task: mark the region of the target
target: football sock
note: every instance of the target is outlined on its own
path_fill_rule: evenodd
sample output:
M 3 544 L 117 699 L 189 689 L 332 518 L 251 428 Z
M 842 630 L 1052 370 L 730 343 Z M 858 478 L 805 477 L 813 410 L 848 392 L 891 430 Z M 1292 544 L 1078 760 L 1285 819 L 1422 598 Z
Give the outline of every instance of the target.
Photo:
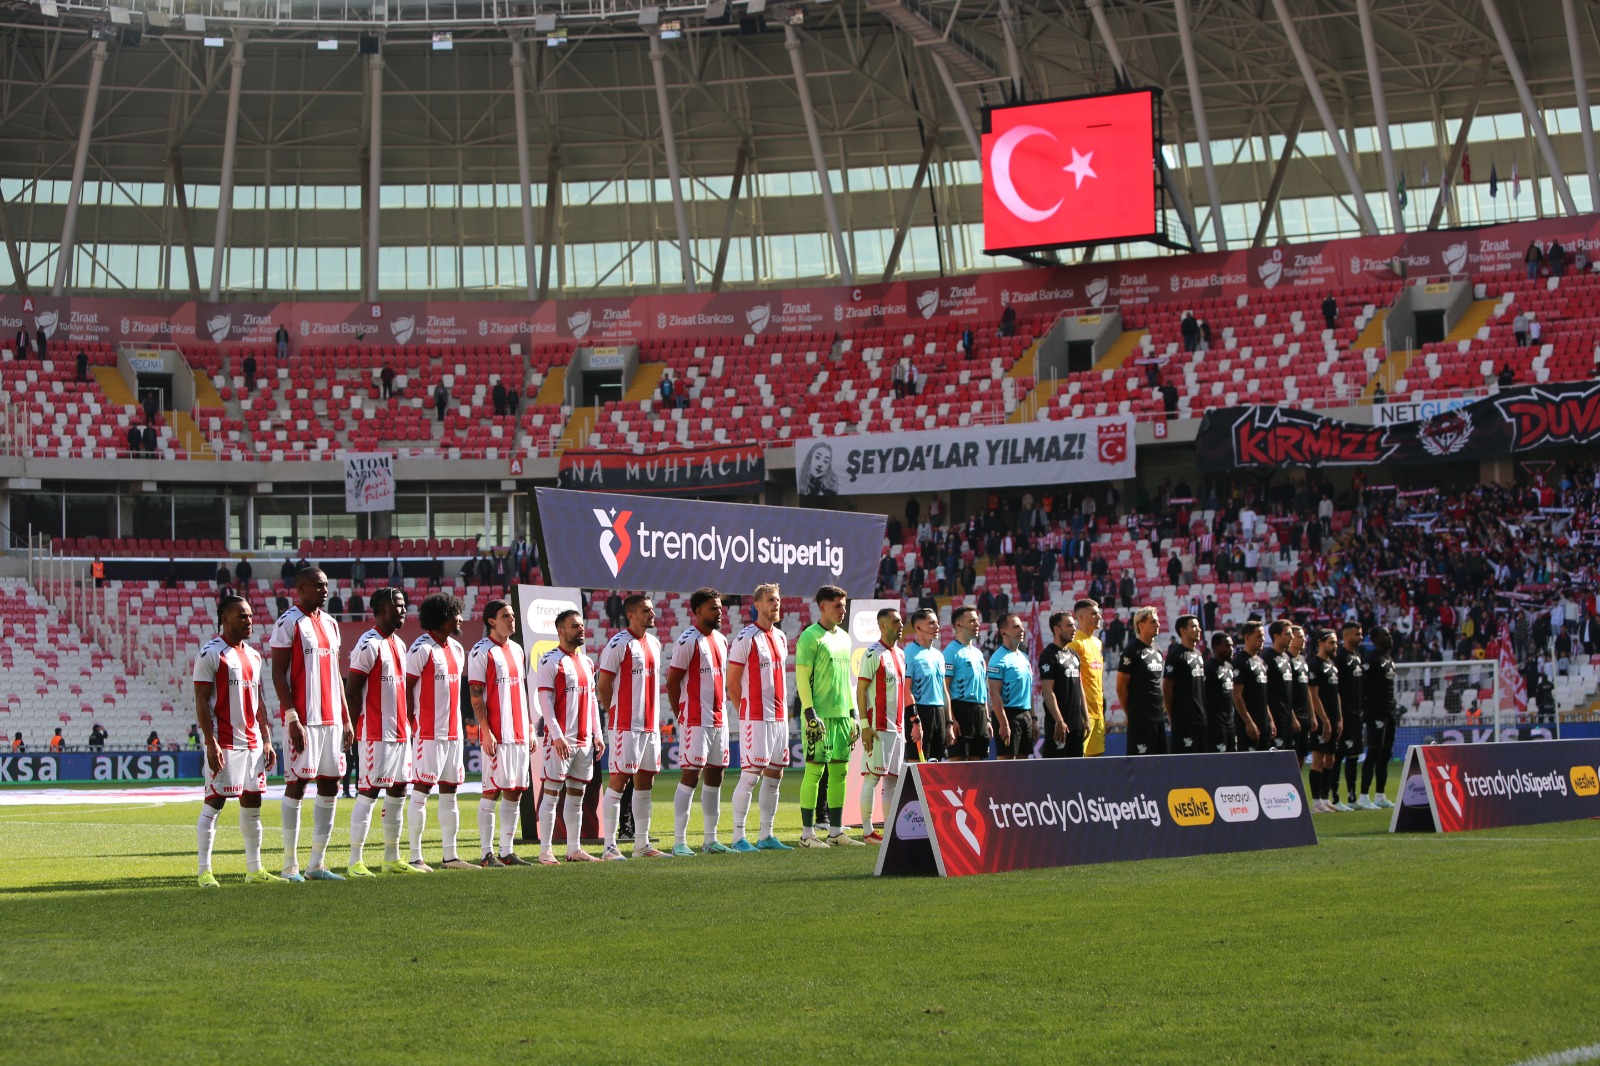
M 247 808 L 240 806 L 239 811 L 239 823 L 244 842 L 247 872 L 257 872 L 261 867 L 261 849 L 262 835 L 261 812 L 259 807 Z
M 198 873 L 204 873 L 211 868 L 212 854 L 216 831 L 216 823 L 220 810 L 203 803 L 197 823 Z
M 500 822 L 498 855 L 507 855 L 513 853 L 520 805 L 519 801 L 501 797 L 499 801 L 499 816 Z
M 454 793 L 441 793 L 439 800 L 439 809 L 438 813 L 443 844 L 443 859 L 447 861 L 458 858 L 457 845 L 459 830 L 459 817 L 458 796 Z
M 607 787 L 602 800 L 601 811 L 602 830 L 604 839 L 604 846 L 608 849 L 615 849 L 617 845 L 618 818 L 620 814 L 621 792 Z
M 547 792 L 542 795 L 538 811 L 538 826 L 541 850 L 549 852 L 553 847 L 556 807 L 559 800 L 559 793 L 553 795 Z
M 384 862 L 395 862 L 400 860 L 399 851 L 406 797 L 394 797 L 385 795 L 382 811 L 382 823 L 384 843 Z
M 410 795 L 407 823 L 410 850 L 409 857 L 413 862 L 422 860 L 422 839 L 426 822 L 428 792 L 414 791 Z M 441 825 L 443 803 L 441 797 Z
M 485 797 L 479 800 L 478 817 L 481 853 L 485 855 L 493 855 L 495 848 L 494 832 L 495 818 L 495 800 Z
M 747 817 L 753 794 L 756 789 L 761 773 L 753 769 L 747 769 L 742 771 L 734 792 L 733 799 L 734 832 L 736 839 L 744 839 L 746 835 Z
M 759 801 L 760 831 L 759 840 L 772 836 L 776 812 L 779 800 L 780 780 L 772 777 L 763 776 L 761 780 Z
M 1349 802 L 1353 803 L 1356 798 L 1357 765 L 1354 758 L 1347 756 L 1344 763 L 1344 775 Z
M 350 863 L 353 865 L 364 861 L 364 844 L 368 835 L 373 811 L 376 801 L 372 798 L 358 794 L 353 805 L 350 824 Z
M 568 792 L 563 813 L 563 819 L 566 832 L 568 854 L 581 850 L 583 796 Z
M 281 803 L 282 817 L 283 868 L 286 872 L 298 870 L 298 860 L 297 855 L 300 830 L 300 816 L 301 800 L 285 796 Z
M 816 820 L 823 820 L 835 806 L 842 806 L 844 793 L 842 788 L 835 797 L 834 779 L 839 775 L 839 764 L 823 764 L 819 781 L 819 798 L 815 805 L 814 815 Z
M 1314 800 L 1319 800 L 1323 798 L 1325 793 L 1323 783 L 1323 770 L 1316 768 L 1311 768 L 1308 775 L 1310 786 L 1310 790 Z
M 860 797 L 860 810 L 863 835 L 870 835 L 874 829 L 873 817 L 874 803 L 874 796 L 877 786 L 877 779 L 872 775 L 864 774 L 862 780 L 862 787 Z
M 823 765 L 806 761 L 804 769 L 800 791 L 801 814 L 802 826 L 808 830 L 813 826 L 819 797 Z M 803 835 L 809 835 L 803 831 Z
M 1368 795 L 1371 788 L 1375 766 L 1375 761 L 1369 758 L 1368 760 L 1362 763 L 1360 793 L 1364 796 Z
M 313 811 L 313 835 L 310 868 L 317 869 L 325 866 L 325 854 L 330 839 L 336 811 L 337 797 L 318 794 L 314 800 Z
M 702 783 L 701 788 L 701 804 L 704 824 L 703 835 L 703 843 L 709 844 L 717 840 L 718 825 L 720 818 L 721 785 L 712 786 Z
M 677 786 L 674 793 L 674 828 L 676 845 L 686 845 L 688 823 L 694 792 L 694 788 L 680 782 Z
M 1379 759 L 1374 769 L 1376 790 L 1379 795 L 1385 794 L 1389 767 L 1389 760 L 1385 752 Z
M 636 850 L 649 848 L 649 831 L 652 807 L 652 789 L 640 789 L 636 785 L 631 804 L 634 823 L 634 846 Z
M 830 837 L 835 837 L 843 834 L 844 830 L 843 809 L 842 805 L 836 807 L 830 805 L 828 809 Z

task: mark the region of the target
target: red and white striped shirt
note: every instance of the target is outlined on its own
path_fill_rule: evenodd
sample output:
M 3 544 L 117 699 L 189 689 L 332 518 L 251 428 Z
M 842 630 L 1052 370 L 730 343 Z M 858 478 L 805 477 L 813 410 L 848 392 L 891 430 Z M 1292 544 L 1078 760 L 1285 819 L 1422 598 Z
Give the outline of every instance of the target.
M 529 716 L 525 690 L 524 653 L 520 646 L 509 640 L 501 645 L 489 637 L 485 637 L 474 646 L 468 660 L 468 682 L 482 685 L 485 690 L 483 697 L 490 731 L 498 742 L 526 743 L 529 735 Z
M 581 648 L 573 655 L 558 647 L 544 653 L 535 671 L 535 687 L 538 706 L 546 724 L 547 736 L 559 735 L 580 746 L 588 743 L 600 727 L 593 666 Z
M 295 605 L 278 618 L 270 642 L 272 648 L 290 649 L 290 681 L 295 710 L 305 725 L 337 725 L 343 720 L 338 668 L 341 646 L 339 626 L 331 617 L 320 610 L 308 616 Z
M 358 740 L 401 742 L 409 740 L 410 730 L 407 714 L 405 676 L 405 647 L 398 636 L 383 637 L 375 627 L 362 634 L 350 655 L 349 666 L 351 673 L 366 675 L 363 703 L 356 726 Z
M 247 644 L 232 646 L 218 635 L 206 643 L 197 655 L 193 673 L 193 681 L 213 684 L 211 711 L 215 741 L 218 747 L 225 750 L 254 750 L 260 747 L 261 740 L 258 727 L 258 715 L 261 704 L 262 655 Z
M 426 632 L 416 639 L 407 653 L 406 668 L 408 676 L 419 678 L 416 696 L 418 717 L 417 738 L 424 740 L 459 740 L 461 735 L 460 695 L 462 672 L 466 664 L 466 655 L 459 642 L 450 637 L 442 647 Z
M 733 642 L 727 660 L 744 666 L 740 699 L 740 721 L 782 722 L 787 720 L 787 698 L 785 664 L 788 654 L 787 636 L 777 625 L 767 630 L 753 623 L 744 627 Z
M 881 641 L 875 641 L 866 651 L 861 661 L 858 677 L 868 679 L 867 694 L 868 712 L 873 730 L 901 732 L 906 704 L 906 665 L 903 651 L 898 647 L 885 647 Z
M 727 638 L 717 629 L 706 635 L 696 626 L 690 625 L 679 635 L 669 667 L 684 671 L 679 696 L 679 722 L 685 727 L 724 726 L 725 670 L 729 654 Z
M 614 675 L 610 728 L 619 731 L 634 730 L 652 732 L 658 730 L 662 648 L 660 640 L 648 630 L 643 637 L 635 638 L 630 631 L 625 630 L 614 635 L 603 650 L 599 660 L 598 673 Z

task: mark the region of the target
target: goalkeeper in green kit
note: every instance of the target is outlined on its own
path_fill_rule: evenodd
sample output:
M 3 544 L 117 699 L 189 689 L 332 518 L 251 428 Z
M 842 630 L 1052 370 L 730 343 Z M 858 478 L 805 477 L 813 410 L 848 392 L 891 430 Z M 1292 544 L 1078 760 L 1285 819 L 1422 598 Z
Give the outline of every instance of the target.
M 796 681 L 803 714 L 805 765 L 801 789 L 802 847 L 823 848 L 833 845 L 865 846 L 862 841 L 844 835 L 843 812 L 850 757 L 860 732 L 854 698 L 851 662 L 853 643 L 843 623 L 848 602 L 844 589 L 825 584 L 815 595 L 819 620 L 805 629 L 798 640 L 795 659 Z M 816 835 L 814 823 L 820 782 L 826 767 L 828 780 L 827 803 L 831 833 L 826 841 Z

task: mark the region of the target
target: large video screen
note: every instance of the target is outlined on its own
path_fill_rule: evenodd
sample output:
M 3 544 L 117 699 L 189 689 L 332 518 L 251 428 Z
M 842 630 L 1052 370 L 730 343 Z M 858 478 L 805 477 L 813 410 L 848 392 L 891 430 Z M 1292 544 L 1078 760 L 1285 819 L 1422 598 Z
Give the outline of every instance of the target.
M 990 253 L 1044 249 L 1076 244 L 1150 237 L 1159 233 L 1156 159 L 1155 92 L 1145 90 L 990 109 L 982 139 L 985 250 Z

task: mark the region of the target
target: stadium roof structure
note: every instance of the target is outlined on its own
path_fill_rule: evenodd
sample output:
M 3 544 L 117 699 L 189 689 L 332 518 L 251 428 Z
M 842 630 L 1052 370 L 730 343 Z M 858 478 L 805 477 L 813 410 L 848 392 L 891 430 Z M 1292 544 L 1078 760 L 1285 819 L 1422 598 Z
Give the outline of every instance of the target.
M 982 106 L 1112 90 L 1120 84 L 1160 87 L 1176 219 L 1200 248 L 1295 237 L 1272 217 L 1282 199 L 1327 196 L 1360 232 L 1475 220 L 1449 196 L 1430 217 L 1407 217 L 1398 197 L 1404 174 L 1457 175 L 1475 116 L 1523 114 L 1523 129 L 1494 134 L 1505 180 L 1515 158 L 1536 184 L 1534 214 L 1573 213 L 1600 205 L 1584 71 L 1600 67 L 1595 0 L 875 0 L 718 0 L 643 5 L 622 0 L 488 0 L 337 2 L 290 0 L 14 0 L 0 10 L 0 184 L 12 271 L 66 292 L 94 287 L 181 294 L 184 271 L 163 266 L 158 281 L 89 280 L 84 247 L 199 246 L 214 293 L 306 292 L 306 283 L 221 265 L 229 248 L 334 247 L 360 251 L 359 287 L 368 294 L 475 289 L 459 276 L 426 284 L 380 278 L 378 247 L 521 247 L 514 265 L 480 294 L 531 295 L 613 288 L 662 290 L 820 278 L 868 281 L 902 272 L 948 272 L 985 265 L 970 246 L 981 215 L 976 158 Z M 598 261 L 652 249 L 651 271 L 580 272 L 545 247 L 587 247 Z M 786 234 L 811 235 L 820 254 L 751 247 L 725 275 L 728 244 Z M 326 185 L 351 190 L 330 208 L 270 191 Z M 186 203 L 197 187 L 253 189 L 246 200 L 216 194 Z M 933 236 L 918 256 L 898 254 L 909 230 Z M 444 190 L 490 186 L 526 191 L 489 198 Z M 1410 138 L 1386 153 L 1384 132 L 1404 127 Z M 862 252 L 865 230 L 896 251 Z

